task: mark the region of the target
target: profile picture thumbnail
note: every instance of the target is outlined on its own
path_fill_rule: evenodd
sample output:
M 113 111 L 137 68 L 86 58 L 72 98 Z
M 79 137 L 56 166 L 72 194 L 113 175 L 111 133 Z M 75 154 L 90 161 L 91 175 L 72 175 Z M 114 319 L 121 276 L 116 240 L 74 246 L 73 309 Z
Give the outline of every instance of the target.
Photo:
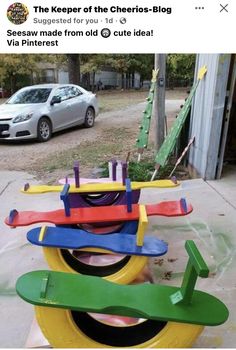
M 29 14 L 29 10 L 28 10 L 27 6 L 19 2 L 15 2 L 8 7 L 7 12 L 7 16 L 10 22 L 17 25 L 24 23 L 27 19 Z

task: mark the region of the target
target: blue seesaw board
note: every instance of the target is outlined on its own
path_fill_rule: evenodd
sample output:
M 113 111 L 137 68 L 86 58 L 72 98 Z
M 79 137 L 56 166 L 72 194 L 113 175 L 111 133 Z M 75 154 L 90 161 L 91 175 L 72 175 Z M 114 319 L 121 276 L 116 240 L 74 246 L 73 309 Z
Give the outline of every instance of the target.
M 153 256 L 160 256 L 165 254 L 168 248 L 166 243 L 163 241 L 151 236 L 144 236 L 143 246 L 136 246 L 136 235 L 115 233 L 108 235 L 96 235 L 82 230 L 57 227 L 47 227 L 42 242 L 39 239 L 41 228 L 34 228 L 27 233 L 27 240 L 33 244 L 45 247 L 51 247 L 65 249 L 73 249 L 94 248 L 104 249 L 115 253 L 128 255 Z

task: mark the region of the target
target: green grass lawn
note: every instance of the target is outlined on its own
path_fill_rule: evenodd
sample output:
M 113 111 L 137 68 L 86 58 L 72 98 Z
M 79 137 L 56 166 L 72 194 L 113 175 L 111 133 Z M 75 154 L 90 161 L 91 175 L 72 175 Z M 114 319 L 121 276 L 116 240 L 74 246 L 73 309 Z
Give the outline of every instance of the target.
M 99 103 L 100 113 L 115 110 L 121 109 L 141 102 L 145 102 L 145 101 L 148 96 L 149 91 L 147 90 L 107 90 L 105 91 L 100 91 L 96 93 Z M 182 89 L 170 90 L 166 90 L 166 99 L 183 99 L 187 96 L 186 92 L 187 88 Z
M 124 90 L 123 91 L 119 90 L 120 91 L 99 91 L 97 94 L 98 101 L 99 105 L 100 113 L 114 110 L 118 110 L 129 106 L 137 103 L 144 102 L 146 97 L 148 96 L 148 91 L 138 91 L 132 90 L 128 91 Z

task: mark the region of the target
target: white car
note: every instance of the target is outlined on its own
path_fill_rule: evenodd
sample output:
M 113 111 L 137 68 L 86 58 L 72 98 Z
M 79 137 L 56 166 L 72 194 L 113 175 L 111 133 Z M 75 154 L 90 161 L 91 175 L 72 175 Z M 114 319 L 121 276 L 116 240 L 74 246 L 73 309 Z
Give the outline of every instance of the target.
M 12 140 L 36 138 L 41 142 L 48 141 L 51 137 L 52 133 L 68 128 L 83 124 L 86 127 L 93 127 L 98 112 L 98 105 L 96 95 L 86 90 L 79 86 L 71 84 L 42 84 L 40 85 L 35 85 L 23 88 L 18 91 L 3 104 L 0 107 L 0 139 Z

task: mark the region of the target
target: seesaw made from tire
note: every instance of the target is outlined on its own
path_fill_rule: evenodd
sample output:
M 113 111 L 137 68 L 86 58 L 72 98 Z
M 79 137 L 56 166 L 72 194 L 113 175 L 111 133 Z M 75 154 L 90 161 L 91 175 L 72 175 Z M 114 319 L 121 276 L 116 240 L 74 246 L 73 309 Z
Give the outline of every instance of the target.
M 116 233 L 105 235 L 100 235 L 92 234 L 82 230 L 59 227 L 42 227 L 31 229 L 27 234 L 27 238 L 30 243 L 43 247 L 44 255 L 47 262 L 50 268 L 56 271 L 70 272 L 90 275 L 102 277 L 113 282 L 124 284 L 132 282 L 144 268 L 148 261 L 148 257 L 153 256 L 157 257 L 163 255 L 167 252 L 167 244 L 155 237 L 147 235 L 144 238 L 145 225 L 146 223 L 141 215 L 140 224 L 136 235 L 124 233 Z M 104 266 L 95 266 L 86 264 L 79 259 L 80 252 L 100 253 L 114 255 L 119 253 L 120 259 L 114 263 Z
M 120 205 L 126 203 L 126 194 L 123 189 L 119 191 L 104 192 L 103 186 L 101 193 L 69 193 L 69 200 L 71 208 L 80 207 L 98 206 L 111 205 Z M 116 186 L 125 185 L 126 178 L 128 178 L 128 162 L 121 162 L 122 169 L 120 175 L 117 167 L 118 163 L 114 158 L 111 162 L 110 178 L 90 179 L 84 178 L 80 178 L 79 171 L 79 162 L 75 160 L 73 169 L 74 171 L 74 177 L 70 178 L 60 179 L 59 182 L 61 184 L 70 184 L 75 188 L 79 188 L 81 184 L 92 184 L 93 187 L 95 183 L 96 184 L 110 184 L 107 186 L 112 186 L 112 182 Z M 174 177 L 170 180 L 164 180 L 157 182 L 152 186 L 163 187 L 171 187 L 179 185 L 177 181 Z M 140 189 L 132 190 L 132 203 L 138 203 L 140 196 Z
M 15 209 L 11 210 L 8 217 L 5 219 L 5 223 L 13 228 L 21 226 L 25 226 L 37 223 L 46 222 L 54 224 L 58 226 L 84 229 L 86 231 L 96 233 L 98 234 L 120 232 L 131 234 L 135 234 L 137 231 L 137 223 L 139 219 L 139 211 L 140 205 L 131 203 L 129 212 L 127 205 L 127 197 L 125 205 L 119 205 L 110 207 L 106 206 L 85 208 L 71 208 L 68 199 L 68 192 L 67 195 L 67 201 L 63 196 L 64 208 L 52 211 L 43 212 L 31 211 L 25 211 L 19 212 Z M 147 216 L 159 215 L 160 216 L 174 217 L 187 215 L 191 213 L 193 209 L 191 205 L 187 203 L 183 197 L 180 201 L 167 201 L 154 204 L 145 205 Z
M 107 205 L 118 205 L 125 204 L 126 200 L 126 195 L 124 191 L 116 191 L 114 192 L 88 193 L 82 193 L 84 194 L 76 193 L 69 193 L 69 199 L 70 207 L 72 208 L 96 206 L 97 207 Z M 118 182 L 117 173 L 117 161 L 112 160 L 112 180 L 108 178 L 92 179 L 80 178 L 79 173 L 79 162 L 75 160 L 73 169 L 74 171 L 74 178 L 70 178 L 60 179 L 59 183 L 63 185 L 66 184 L 74 185 L 76 187 L 80 187 L 81 184 L 86 184 L 107 183 Z M 122 179 L 119 180 L 125 183 L 125 178 L 127 178 L 127 163 L 123 162 L 122 165 Z M 132 191 L 132 203 L 138 203 L 140 196 L 140 190 Z
M 73 188 L 78 188 L 82 185 L 86 185 L 92 184 L 93 187 L 96 184 L 109 184 L 111 187 L 113 182 L 114 186 L 125 185 L 125 181 L 128 176 L 128 166 L 127 162 L 121 162 L 122 169 L 120 174 L 117 168 L 118 163 L 114 158 L 111 162 L 110 178 L 90 179 L 84 178 L 80 178 L 79 169 L 79 162 L 75 160 L 73 169 L 74 173 L 74 177 L 70 178 L 60 179 L 59 182 L 61 185 L 69 184 L 75 187 Z M 123 189 L 119 191 L 104 192 L 104 187 L 100 193 L 93 193 L 89 192 L 85 193 L 69 193 L 69 200 L 71 208 L 80 207 L 96 206 L 113 205 L 120 205 L 126 203 L 126 195 Z M 156 185 L 170 187 L 178 185 L 178 181 L 174 178 L 170 180 L 159 181 Z M 135 189 L 137 190 L 132 191 L 132 203 L 138 203 L 140 196 L 140 189 Z
M 185 246 L 189 255 L 189 259 L 181 287 L 146 284 L 127 286 L 114 284 L 98 277 L 86 276 L 51 271 L 38 271 L 27 273 L 18 279 L 16 287 L 17 293 L 26 301 L 35 305 L 37 319 L 43 333 L 53 347 L 84 348 L 118 347 L 161 348 L 182 348 L 191 346 L 206 325 L 211 326 L 216 326 L 225 322 L 228 317 L 228 309 L 222 302 L 213 296 L 201 291 L 194 290 L 197 277 L 207 277 L 209 271 L 193 241 L 187 241 Z M 143 322 L 125 327 L 115 327 L 95 319 L 91 313 L 113 314 L 138 318 L 144 318 Z
M 131 212 L 127 212 L 127 206 L 106 207 L 94 208 L 70 208 L 64 198 L 65 210 L 58 210 L 50 212 L 19 212 L 16 210 L 11 211 L 5 222 L 9 225 L 14 227 L 47 221 L 69 229 L 71 224 L 74 229 L 76 228 L 75 223 L 95 223 L 103 221 L 105 225 L 106 221 L 116 222 L 121 219 L 124 225 L 120 228 L 119 242 L 124 245 L 124 240 L 121 235 L 135 234 L 139 235 L 138 230 L 142 231 L 141 235 L 143 236 L 147 225 L 147 215 L 181 216 L 189 214 L 192 210 L 192 206 L 187 204 L 185 200 L 164 202 L 156 204 L 143 206 L 135 204 L 131 205 Z M 81 258 L 80 251 L 75 251 L 76 247 L 68 249 L 58 247 L 55 239 L 54 246 L 49 248 L 44 246 L 43 249 L 45 258 L 50 268 L 56 271 L 79 273 L 103 277 L 117 283 L 130 283 L 143 270 L 149 259 L 145 256 L 141 256 L 129 255 L 126 249 L 127 255 L 122 255 L 114 261 L 114 256 L 111 256 L 111 263 L 105 266 L 101 266 L 85 263 Z M 68 188 L 64 196 L 68 196 L 69 185 L 64 186 Z M 78 235 L 80 230 L 74 230 Z M 134 221 L 139 218 L 139 222 Z

